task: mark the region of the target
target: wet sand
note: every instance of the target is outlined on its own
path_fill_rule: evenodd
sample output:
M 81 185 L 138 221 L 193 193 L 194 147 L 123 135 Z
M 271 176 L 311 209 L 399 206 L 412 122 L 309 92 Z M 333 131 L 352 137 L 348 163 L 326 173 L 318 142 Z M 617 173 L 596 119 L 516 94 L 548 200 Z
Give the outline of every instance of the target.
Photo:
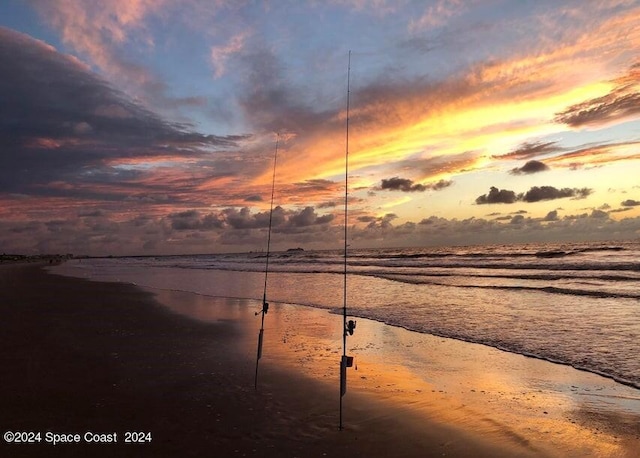
M 41 442 L 29 444 L 0 443 L 0 456 L 297 456 L 301 457 L 334 456 L 638 456 L 640 438 L 633 398 L 629 417 L 598 407 L 593 413 L 583 406 L 567 418 L 566 411 L 544 403 L 550 399 L 568 409 L 569 400 L 551 396 L 548 387 L 535 391 L 509 374 L 498 379 L 500 353 L 420 335 L 360 319 L 355 336 L 349 340 L 359 370 L 349 369 L 349 390 L 344 399 L 344 431 L 338 431 L 338 391 L 337 382 L 340 336 L 335 340 L 335 323 L 341 319 L 324 311 L 274 304 L 266 318 L 264 355 L 260 363 L 258 390 L 254 390 L 255 348 L 260 318 L 253 316 L 258 304 L 251 301 L 214 299 L 186 293 L 144 291 L 131 285 L 95 282 L 50 274 L 35 265 L 0 265 L 0 311 L 2 315 L 0 425 L 3 432 L 41 432 Z M 573 391 L 596 387 L 590 380 L 569 382 L 562 372 L 540 377 L 564 385 L 571 400 Z M 80 434 L 80 443 L 54 445 L 46 442 L 46 432 Z M 86 443 L 86 432 L 118 438 L 116 443 Z M 510 398 L 520 389 L 519 398 L 544 397 L 542 402 L 523 403 Z M 125 443 L 127 432 L 151 433 L 131 436 L 147 442 Z M 431 351 L 430 366 L 425 368 L 423 351 Z M 600 391 L 608 396 L 612 388 L 605 383 Z M 459 359 L 458 369 L 450 365 L 451 357 Z M 411 348 L 420 349 L 412 361 Z M 471 353 L 461 353 L 461 349 L 475 348 Z

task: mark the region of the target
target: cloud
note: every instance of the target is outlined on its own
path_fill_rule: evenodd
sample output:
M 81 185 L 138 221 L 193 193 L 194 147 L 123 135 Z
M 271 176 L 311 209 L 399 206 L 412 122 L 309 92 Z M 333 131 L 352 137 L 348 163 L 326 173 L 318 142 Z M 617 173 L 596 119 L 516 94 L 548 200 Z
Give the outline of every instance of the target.
M 211 212 L 188 210 L 161 217 L 140 216 L 111 220 L 106 212 L 103 216 L 32 221 L 0 219 L 0 230 L 5 246 L 15 247 L 15 252 L 28 253 L 44 252 L 105 255 L 110 254 L 183 254 L 208 252 L 213 246 L 218 251 L 232 251 L 255 250 L 265 247 L 268 212 L 253 212 L 240 209 L 225 209 Z M 381 216 L 359 215 L 350 230 L 350 239 L 353 247 L 447 246 L 473 243 L 529 243 L 533 241 L 633 239 L 640 230 L 640 217 L 613 220 L 605 212 L 591 211 L 586 213 L 553 218 L 553 211 L 544 218 L 533 218 L 515 215 L 504 221 L 469 218 L 462 220 L 431 216 L 416 222 L 409 221 L 394 225 L 399 218 L 393 214 Z M 301 219 L 304 224 L 314 221 L 314 212 L 303 209 L 295 211 L 276 209 L 274 215 L 274 230 L 272 236 L 272 246 L 281 249 L 293 246 L 321 248 L 336 248 L 343 233 L 341 227 L 326 222 L 321 216 L 315 215 L 315 224 L 304 226 L 290 224 L 287 217 L 304 214 Z
M 171 222 L 171 228 L 179 231 L 188 230 L 202 230 L 223 227 L 223 223 L 221 220 L 214 218 L 211 214 L 202 218 L 200 212 L 193 210 L 169 214 L 168 218 Z
M 328 192 L 333 193 L 336 189 L 336 182 L 331 180 L 321 179 L 310 179 L 303 182 L 298 182 L 294 184 L 295 190 L 297 192 L 304 192 L 321 193 Z
M 631 211 L 634 209 L 631 207 L 622 207 L 624 208 L 620 208 L 609 210 L 609 213 L 621 213 Z
M 461 220 L 433 216 L 423 219 L 419 223 L 403 224 L 395 226 L 390 222 L 386 224 L 367 225 L 354 229 L 351 233 L 355 244 L 369 245 L 374 241 L 380 246 L 394 247 L 405 246 L 438 246 L 467 245 L 471 239 L 476 243 L 518 243 L 535 241 L 542 242 L 565 240 L 610 240 L 613 233 L 618 240 L 632 239 L 640 228 L 640 218 L 629 218 L 618 221 L 611 219 L 606 213 L 593 212 L 566 216 L 554 220 L 545 220 L 541 218 L 530 218 L 519 215 L 513 216 L 503 221 L 470 218 Z
M 515 150 L 505 154 L 492 156 L 497 159 L 526 159 L 539 156 L 544 155 L 558 151 L 557 142 L 532 142 L 530 143 L 524 143 Z
M 454 181 L 441 179 L 437 182 L 432 184 L 426 185 L 429 189 L 436 190 L 441 190 L 450 186 L 454 183 L 452 182 Z
M 168 86 L 159 76 L 139 62 L 144 60 L 131 55 L 132 51 L 142 49 L 141 53 L 153 51 L 156 46 L 155 38 L 152 34 L 149 23 L 152 18 L 178 20 L 182 14 L 180 8 L 166 0 L 103 0 L 99 2 L 86 2 L 82 0 L 32 0 L 30 3 L 45 22 L 59 33 L 63 43 L 114 80 L 129 92 L 136 94 L 149 104 L 159 109 L 174 111 L 178 108 L 201 106 L 206 102 L 201 97 L 177 97 L 170 95 Z M 208 10 L 216 11 L 216 3 L 209 2 Z M 182 10 L 191 12 L 196 5 L 191 4 L 188 9 L 183 6 Z
M 608 219 L 609 217 L 608 213 L 604 211 L 596 209 L 594 209 L 591 214 L 590 216 L 591 218 L 604 219 Z
M 622 202 L 621 205 L 625 207 L 629 207 L 640 206 L 640 201 L 629 199 Z
M 325 201 L 327 202 L 322 202 L 316 206 L 319 208 L 334 208 L 341 204 L 335 201 Z
M 466 152 L 455 154 L 450 154 L 439 156 L 417 157 L 412 157 L 394 162 L 395 170 L 409 170 L 416 171 L 422 177 L 422 181 L 429 179 L 438 179 L 444 183 L 451 181 L 439 177 L 462 173 L 475 169 L 477 165 L 482 159 L 482 154 L 477 151 L 464 151 Z
M 640 159 L 640 153 L 638 153 L 638 146 L 640 142 L 636 141 L 627 141 L 623 142 L 598 144 L 590 144 L 556 156 L 545 159 L 545 163 L 551 164 L 555 167 L 564 167 L 572 170 L 576 170 L 583 167 L 595 167 L 622 161 L 631 161 Z
M 557 210 L 553 210 L 549 212 L 548 212 L 546 216 L 544 217 L 544 221 L 557 221 L 558 219 L 558 212 Z
M 235 35 L 230 38 L 227 44 L 220 46 L 213 46 L 210 52 L 211 58 L 211 62 L 214 68 L 214 78 L 221 78 L 226 72 L 226 65 L 227 61 L 232 55 L 240 53 L 245 48 L 245 44 L 247 40 L 248 34 L 247 32 L 242 32 Z
M 269 211 L 259 212 L 253 212 L 249 207 L 235 208 L 227 208 L 217 212 L 203 213 L 198 210 L 190 210 L 168 214 L 172 229 L 181 231 L 188 230 L 208 231 L 221 229 L 226 231 L 231 230 L 244 230 L 268 228 L 270 218 L 272 226 L 280 232 L 286 232 L 291 229 L 322 225 L 329 223 L 334 219 L 334 214 L 318 215 L 313 207 L 308 206 L 298 211 L 286 210 L 280 206 L 275 206 L 271 215 Z
M 377 190 L 400 191 L 405 192 L 423 192 L 427 190 L 434 190 L 436 191 L 441 190 L 452 185 L 453 181 L 442 179 L 435 183 L 425 185 L 416 183 L 409 179 L 397 177 L 387 179 L 383 179 L 378 187 L 373 189 Z
M 477 205 L 500 203 L 513 203 L 518 199 L 514 191 L 506 190 L 500 190 L 497 188 L 492 186 L 489 193 L 479 196 L 475 201 Z
M 624 91 L 618 90 L 608 95 L 587 101 L 583 103 L 572 106 L 557 115 L 556 122 L 566 124 L 571 127 L 596 126 L 600 126 L 640 115 L 640 93 L 624 93 Z
M 416 20 L 411 20 L 409 26 L 409 31 L 413 33 L 423 32 L 426 29 L 430 29 L 441 26 L 450 20 L 466 11 L 469 3 L 461 0 L 438 0 L 434 3 L 429 5 L 422 15 Z
M 608 94 L 573 105 L 556 115 L 555 121 L 575 128 L 584 127 L 597 127 L 634 118 L 640 116 L 640 64 L 634 64 L 625 75 L 613 81 L 615 87 Z
M 359 217 L 358 221 L 365 223 L 368 223 L 366 227 L 368 231 L 374 229 L 377 230 L 385 230 L 393 227 L 392 222 L 399 217 L 393 213 L 388 213 L 384 215 L 375 217 L 366 215 Z
M 560 189 L 550 186 L 542 186 L 540 187 L 534 186 L 522 196 L 522 200 L 529 203 L 547 200 L 552 200 L 571 197 L 573 198 L 580 199 L 585 198 L 593 192 L 592 189 L 586 188 L 564 188 Z
M 397 191 L 408 192 L 421 192 L 426 191 L 427 187 L 421 184 L 414 184 L 413 180 L 396 177 L 391 178 L 382 180 L 380 186 L 376 189 L 381 190 Z
M 500 190 L 495 187 L 491 187 L 489 193 L 479 196 L 476 200 L 476 204 L 481 205 L 485 204 L 504 203 L 509 204 L 518 201 L 522 201 L 530 203 L 541 201 L 558 199 L 571 197 L 575 199 L 580 199 L 585 198 L 593 192 L 590 188 L 564 188 L 560 189 L 550 186 L 534 186 L 523 194 L 517 194 L 513 191 L 507 190 Z
M 542 162 L 534 160 L 527 161 L 521 168 L 514 168 L 508 172 L 513 175 L 530 174 L 537 173 L 549 170 L 548 166 Z
M 184 125 L 167 121 L 132 100 L 89 71 L 74 58 L 57 52 L 49 45 L 13 30 L 0 27 L 0 72 L 4 81 L 0 86 L 0 168 L 1 192 L 61 192 L 65 187 L 55 188 L 48 184 L 68 181 L 106 184 L 134 180 L 145 172 L 145 167 L 135 167 L 136 161 L 144 162 L 192 160 L 212 151 L 233 148 L 246 137 L 206 135 L 190 130 Z M 114 168 L 120 161 L 123 166 Z
M 239 210 L 233 208 L 225 209 L 221 214 L 213 216 L 214 218 L 226 222 L 227 225 L 234 229 L 244 229 L 267 228 L 269 224 L 270 213 L 268 211 L 255 213 L 254 215 L 248 207 L 244 207 Z M 285 219 L 283 207 L 278 206 L 273 209 L 272 220 L 272 226 L 279 226 Z
M 288 79 L 284 70 L 286 66 L 274 53 L 265 48 L 257 48 L 243 53 L 240 59 L 244 66 L 242 83 L 244 88 L 239 98 L 239 102 L 245 117 L 253 127 L 262 132 L 275 132 L 293 134 L 298 134 L 313 130 L 329 121 L 330 114 L 316 111 L 312 108 L 304 104 L 305 97 L 303 96 L 302 89 L 297 87 Z
M 298 213 L 291 214 L 288 219 L 289 225 L 295 227 L 303 227 L 322 224 L 326 224 L 332 221 L 334 217 L 331 213 L 323 216 L 319 216 L 315 213 L 315 209 L 311 206 L 306 207 Z

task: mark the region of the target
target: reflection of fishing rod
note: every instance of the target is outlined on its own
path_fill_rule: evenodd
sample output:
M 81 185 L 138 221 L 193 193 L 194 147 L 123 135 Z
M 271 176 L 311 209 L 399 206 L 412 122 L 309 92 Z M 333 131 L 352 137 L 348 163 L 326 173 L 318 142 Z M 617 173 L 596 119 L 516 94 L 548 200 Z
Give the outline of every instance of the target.
M 258 369 L 259 361 L 262 355 L 262 351 L 264 330 L 264 321 L 265 315 L 268 311 L 269 305 L 266 301 L 267 281 L 269 265 L 270 246 L 274 196 L 275 184 L 276 168 L 278 148 L 279 138 L 279 134 L 277 135 L 274 159 L 273 172 L 269 221 L 266 258 L 263 299 L 262 304 L 262 309 L 260 312 L 256 312 L 255 315 L 261 314 L 261 327 L 259 332 L 256 363 L 254 387 L 257 391 Z
M 347 368 L 353 366 L 353 356 L 346 356 L 346 343 L 347 335 L 353 335 L 357 323 L 353 320 L 347 321 L 347 259 L 348 201 L 348 165 L 349 143 L 349 119 L 350 81 L 350 69 L 351 51 L 349 51 L 347 87 L 346 133 L 345 175 L 344 231 L 344 261 L 343 320 L 342 330 L 343 338 L 343 352 L 340 364 L 340 404 L 339 427 L 341 431 L 343 427 L 342 416 L 342 408 L 343 404 L 342 399 L 346 392 L 347 372 Z

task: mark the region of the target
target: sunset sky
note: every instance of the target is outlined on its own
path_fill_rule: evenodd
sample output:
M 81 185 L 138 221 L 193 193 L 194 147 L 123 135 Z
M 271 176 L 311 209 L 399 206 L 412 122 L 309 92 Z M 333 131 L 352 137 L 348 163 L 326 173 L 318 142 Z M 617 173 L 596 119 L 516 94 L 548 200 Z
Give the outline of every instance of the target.
M 216 0 L 8 0 L 0 3 L 0 253 L 65 253 L 99 255 L 231 252 L 265 249 L 276 138 L 279 133 L 273 224 L 273 247 L 340 248 L 343 238 L 348 53 L 351 49 L 349 140 L 349 244 L 355 248 L 624 239 L 640 238 L 640 0 L 441 0 L 419 1 L 387 0 L 268 1 Z

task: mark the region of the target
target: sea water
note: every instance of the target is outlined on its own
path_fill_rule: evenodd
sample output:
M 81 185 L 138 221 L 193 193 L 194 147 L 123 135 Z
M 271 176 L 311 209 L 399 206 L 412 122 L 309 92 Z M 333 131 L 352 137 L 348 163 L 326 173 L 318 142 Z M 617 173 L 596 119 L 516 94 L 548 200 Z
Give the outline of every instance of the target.
M 348 315 L 368 318 L 417 332 L 479 343 L 508 351 L 568 365 L 602 375 L 640 390 L 640 242 L 597 242 L 599 243 L 472 246 L 459 247 L 350 250 L 346 258 Z M 76 275 L 97 279 L 125 281 L 148 287 L 188 291 L 206 295 L 261 300 L 264 292 L 266 253 L 240 253 L 173 256 L 97 258 L 70 261 L 63 269 Z M 341 251 L 296 251 L 270 253 L 267 283 L 268 302 L 306 305 L 341 312 L 343 304 L 345 257 Z

